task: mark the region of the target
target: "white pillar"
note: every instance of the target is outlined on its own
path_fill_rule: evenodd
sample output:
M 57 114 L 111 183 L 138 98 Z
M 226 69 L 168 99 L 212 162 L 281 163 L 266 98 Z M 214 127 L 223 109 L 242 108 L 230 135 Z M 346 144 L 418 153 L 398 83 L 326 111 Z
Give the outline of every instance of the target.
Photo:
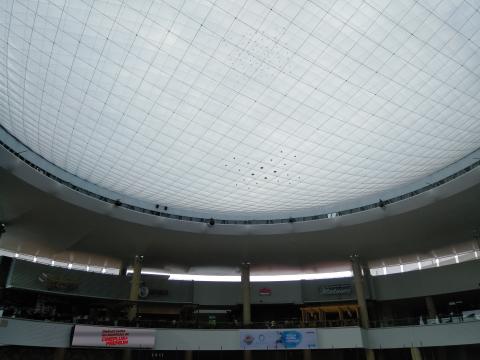
M 422 360 L 422 356 L 421 352 L 419 348 L 413 347 L 415 348 L 410 348 L 411 356 L 412 360 Z
M 136 318 L 137 314 L 137 306 L 136 302 L 138 299 L 141 280 L 141 273 L 143 258 L 144 257 L 140 255 L 136 255 L 134 259 L 132 279 L 131 280 L 130 294 L 129 299 L 132 303 L 130 306 L 128 314 L 128 320 L 131 321 Z
M 356 253 L 350 257 L 351 261 L 352 269 L 357 300 L 360 310 L 360 323 L 362 328 L 367 329 L 369 328 L 369 322 L 368 311 L 365 297 L 365 293 L 363 277 L 359 257 Z M 375 360 L 375 354 L 373 349 L 365 349 L 366 357 L 367 360 Z
M 243 326 L 251 324 L 251 307 L 250 284 L 250 264 L 246 262 L 242 264 L 241 276 L 242 294 L 243 314 L 242 319 L 243 317 Z
M 247 326 L 251 324 L 251 306 L 250 283 L 250 264 L 247 262 L 243 262 L 241 268 L 241 276 L 242 296 L 243 314 L 242 312 L 243 327 Z M 250 350 L 244 350 L 243 355 L 243 360 L 252 360 L 252 355 Z
M 360 264 L 358 255 L 351 255 L 351 263 L 352 267 L 353 277 L 357 300 L 360 310 L 360 323 L 363 328 L 368 329 L 369 327 L 369 322 L 368 311 L 365 298 L 364 286 L 362 272 Z

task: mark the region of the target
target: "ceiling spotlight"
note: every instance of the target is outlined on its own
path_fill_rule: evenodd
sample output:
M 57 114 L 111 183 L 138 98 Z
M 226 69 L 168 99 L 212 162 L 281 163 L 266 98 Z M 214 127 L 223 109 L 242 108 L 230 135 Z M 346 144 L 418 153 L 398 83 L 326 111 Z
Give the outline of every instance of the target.
M 215 219 L 211 218 L 210 218 L 208 223 L 210 226 L 214 226 L 215 224 Z

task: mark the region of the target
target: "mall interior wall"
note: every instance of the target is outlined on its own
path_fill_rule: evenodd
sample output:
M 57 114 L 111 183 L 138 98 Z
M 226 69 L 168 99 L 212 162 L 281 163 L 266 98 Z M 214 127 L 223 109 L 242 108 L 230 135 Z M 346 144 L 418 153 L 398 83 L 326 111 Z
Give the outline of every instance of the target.
M 315 329 L 317 336 L 318 349 L 331 349 L 370 348 L 374 349 L 446 346 L 480 344 L 480 321 L 462 323 L 421 326 L 408 326 L 391 328 L 363 329 L 358 327 L 324 328 Z M 236 329 L 229 330 L 205 329 L 155 329 L 156 340 L 155 345 L 155 350 L 200 350 L 205 351 L 242 350 L 240 332 Z M 72 330 L 75 325 L 40 321 L 13 319 L 3 319 L 0 328 L 0 343 L 7 345 L 50 347 L 65 348 L 70 347 Z
M 43 292 L 47 291 L 102 298 L 127 299 L 129 292 L 129 277 L 101 274 L 67 269 L 14 259 L 11 264 L 6 284 L 7 288 L 25 289 Z M 366 293 L 367 299 L 384 301 L 475 290 L 479 290 L 480 276 L 480 259 L 462 263 L 440 267 L 389 275 L 371 277 L 370 292 Z M 355 301 L 355 295 L 352 278 L 339 278 L 335 279 L 293 281 L 285 282 L 252 282 L 252 304 L 278 304 L 285 303 L 300 304 L 322 302 Z M 142 275 L 143 284 L 152 290 L 146 301 L 173 303 L 190 303 L 202 305 L 233 305 L 241 303 L 241 291 L 239 283 L 217 282 L 172 281 L 153 275 Z M 45 275 L 76 284 L 68 290 L 52 288 L 45 279 Z M 324 290 L 338 285 L 352 288 L 348 291 L 340 293 Z M 266 288 L 272 291 L 267 297 L 260 290 Z

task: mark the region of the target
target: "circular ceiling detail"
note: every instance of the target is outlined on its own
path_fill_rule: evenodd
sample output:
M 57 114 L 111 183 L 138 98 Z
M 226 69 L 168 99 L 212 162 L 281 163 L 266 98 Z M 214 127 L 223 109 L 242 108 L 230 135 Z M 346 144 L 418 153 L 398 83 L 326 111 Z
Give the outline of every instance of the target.
M 330 205 L 386 191 L 423 178 L 459 160 L 480 147 L 480 13 L 476 4 L 466 1 L 423 1 L 330 1 L 318 3 L 310 1 L 182 1 L 4 0 L 1 5 L 0 104 L 0 124 L 12 135 L 42 157 L 81 179 L 127 196 L 165 206 L 204 212 L 261 212 L 290 211 Z

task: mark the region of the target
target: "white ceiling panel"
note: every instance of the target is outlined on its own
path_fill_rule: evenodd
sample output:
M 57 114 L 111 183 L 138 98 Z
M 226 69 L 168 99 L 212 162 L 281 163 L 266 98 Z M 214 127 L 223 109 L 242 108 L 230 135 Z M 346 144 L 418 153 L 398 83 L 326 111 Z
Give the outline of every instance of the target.
M 421 179 L 463 158 L 480 147 L 480 5 L 470 1 L 443 1 L 435 2 L 331 1 L 327 2 L 266 0 L 171 1 L 143 0 L 130 1 L 76 0 L 3 0 L 0 6 L 0 124 L 30 149 L 66 171 L 102 187 L 142 200 L 197 212 L 260 212 L 293 211 L 334 204 L 378 193 Z

